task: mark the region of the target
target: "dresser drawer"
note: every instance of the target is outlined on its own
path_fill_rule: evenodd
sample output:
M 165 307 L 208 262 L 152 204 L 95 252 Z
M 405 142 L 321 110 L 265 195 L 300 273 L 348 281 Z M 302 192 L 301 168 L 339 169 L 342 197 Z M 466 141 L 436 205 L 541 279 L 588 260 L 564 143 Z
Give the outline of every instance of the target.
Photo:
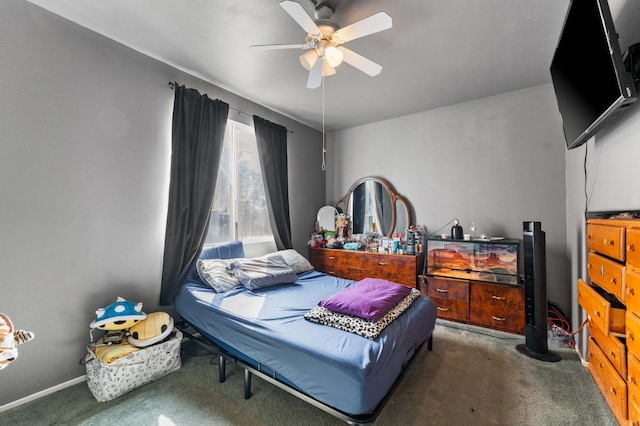
M 469 282 L 464 280 L 458 280 L 443 278 L 427 277 L 427 295 L 433 299 L 437 298 L 439 299 L 454 300 L 468 302 L 469 300 Z
M 640 317 L 636 314 L 629 311 L 626 315 L 626 332 L 627 340 L 626 338 L 627 349 L 629 353 L 633 353 L 637 356 L 640 355 Z
M 592 283 L 596 284 L 615 296 L 624 303 L 626 297 L 625 278 L 625 266 L 617 262 L 593 252 L 588 253 L 587 270 Z
M 619 301 L 610 299 L 614 299 L 600 288 L 586 284 L 583 280 L 578 279 L 578 302 L 591 318 L 592 322 L 606 334 L 614 333 L 625 334 L 625 312 L 624 305 L 621 305 Z
M 376 255 L 363 256 L 362 264 L 358 267 L 363 269 L 365 275 L 374 278 L 383 279 L 412 287 L 416 287 L 416 279 L 417 273 L 415 260 L 413 257 L 407 258 L 401 255 L 386 255 L 382 254 Z
M 610 407 L 618 419 L 627 419 L 627 385 L 624 379 L 619 375 L 615 369 L 609 362 L 607 358 L 592 338 L 589 338 L 588 349 L 589 361 L 588 368 L 591 373 L 601 392 L 607 401 Z
M 625 230 L 624 226 L 611 226 L 599 224 L 587 224 L 587 234 L 586 236 L 588 248 L 603 254 L 604 255 L 621 261 L 625 261 Z
M 640 268 L 640 229 L 632 228 L 634 229 L 627 229 L 626 238 L 626 256 L 627 264 L 636 266 Z
M 471 282 L 470 300 L 472 304 L 489 305 L 505 309 L 524 311 L 524 288 L 497 284 L 490 284 L 475 282 Z
M 470 303 L 469 321 L 478 325 L 488 326 L 492 328 L 523 334 L 525 325 L 525 313 L 521 310 L 513 310 L 497 306 L 487 305 L 481 305 Z
M 626 267 L 625 278 L 626 295 L 625 300 L 628 310 L 634 312 L 640 312 L 640 270 L 632 267 Z
M 628 424 L 631 426 L 640 426 L 640 406 L 636 403 L 634 399 L 629 398 L 628 405 Z
M 607 335 L 590 321 L 589 322 L 589 332 L 607 358 L 622 377 L 627 377 L 627 352 L 625 343 L 616 336 L 609 336 Z
M 628 397 L 629 403 L 633 400 L 636 404 L 640 404 L 640 362 L 636 356 L 629 352 L 628 361 L 628 373 L 627 377 Z
M 439 298 L 431 298 L 436 305 L 438 318 L 465 322 L 469 321 L 469 304 L 465 301 L 441 299 Z

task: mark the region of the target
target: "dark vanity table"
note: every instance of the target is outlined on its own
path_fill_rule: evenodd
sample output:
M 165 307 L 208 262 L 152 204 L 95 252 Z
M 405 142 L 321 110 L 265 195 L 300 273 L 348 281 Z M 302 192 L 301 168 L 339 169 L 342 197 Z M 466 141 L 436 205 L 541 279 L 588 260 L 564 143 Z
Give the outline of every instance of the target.
M 309 248 L 309 260 L 316 270 L 331 275 L 354 280 L 360 280 L 367 277 L 383 279 L 416 288 L 418 283 L 417 278 L 421 272 L 424 258 L 422 253 L 412 256 L 337 249 L 319 248 Z
M 394 191 L 393 187 L 384 179 L 373 177 L 367 177 L 357 180 L 338 203 L 336 213 L 341 212 L 347 214 L 351 219 L 351 228 L 349 232 L 350 236 L 377 233 L 384 237 L 391 238 L 397 233 L 404 233 L 411 223 L 412 219 L 410 206 L 406 200 Z M 364 247 L 359 250 L 352 250 L 310 247 L 309 252 L 309 260 L 316 270 L 332 275 L 355 280 L 359 280 L 367 277 L 384 279 L 408 286 L 417 288 L 418 276 L 422 271 L 424 260 L 423 252 L 412 255 L 403 255 L 366 251 Z M 332 222 L 319 217 L 317 221 L 327 224 Z M 322 208 L 323 215 L 331 209 Z

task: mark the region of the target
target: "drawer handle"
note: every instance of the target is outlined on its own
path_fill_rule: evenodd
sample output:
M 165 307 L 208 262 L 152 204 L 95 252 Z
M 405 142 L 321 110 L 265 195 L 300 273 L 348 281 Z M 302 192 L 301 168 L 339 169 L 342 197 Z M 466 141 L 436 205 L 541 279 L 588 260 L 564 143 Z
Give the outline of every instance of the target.
M 389 264 L 386 262 L 378 262 L 378 265 L 381 266 L 386 266 Z
M 632 341 L 636 340 L 634 339 L 634 335 L 633 333 L 629 333 L 628 338 L 632 340 Z
M 440 311 L 446 312 L 449 311 L 449 310 L 450 309 L 446 308 L 437 307 L 437 310 Z
M 611 387 L 610 390 L 610 392 L 614 394 L 615 395 L 617 395 L 617 392 L 615 388 L 613 387 Z
M 506 322 L 506 318 L 496 317 L 497 316 L 492 316 L 493 319 L 497 321 Z
M 634 288 L 631 288 L 627 287 L 627 294 L 632 295 L 630 296 L 634 296 L 635 295 Z
M 607 240 L 605 237 L 603 240 L 603 244 L 605 245 L 609 244 L 610 246 L 614 246 L 615 244 L 615 240 Z
M 610 279 L 610 282 L 615 285 L 616 283 L 617 285 L 617 281 L 615 277 L 614 277 Z
M 634 384 L 635 385 L 637 385 L 636 380 L 637 379 L 633 376 L 629 375 L 628 378 L 628 382 L 630 382 Z
M 503 297 L 492 295 L 492 298 L 496 300 L 506 300 L 506 297 Z
M 615 359 L 616 359 L 616 353 L 613 351 L 611 351 L 609 352 L 610 358 Z
M 597 317 L 601 317 L 601 315 L 600 311 L 596 311 L 594 312 Z
M 334 260 L 337 259 L 333 256 L 329 256 L 328 259 L 330 260 Z
M 628 245 L 627 250 L 631 252 L 634 252 L 635 250 L 635 246 L 633 244 L 629 244 L 631 245 Z
M 437 292 L 444 293 L 448 293 L 448 289 L 444 289 L 438 288 L 437 289 L 436 288 Z
M 604 271 L 605 273 L 604 268 L 604 266 L 601 266 L 600 268 L 600 272 L 601 276 L 604 276 Z

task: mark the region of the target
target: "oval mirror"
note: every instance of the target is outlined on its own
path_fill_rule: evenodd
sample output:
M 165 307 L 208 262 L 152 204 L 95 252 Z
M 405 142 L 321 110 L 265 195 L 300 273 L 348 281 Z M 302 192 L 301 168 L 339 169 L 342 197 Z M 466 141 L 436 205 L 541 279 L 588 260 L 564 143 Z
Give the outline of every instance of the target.
M 395 204 L 396 208 L 396 223 L 394 231 L 393 229 L 393 234 L 400 233 L 405 233 L 409 226 L 409 210 L 405 200 L 403 199 L 397 199 Z
M 319 209 L 317 216 L 317 225 L 319 230 L 335 231 L 336 216 L 338 212 L 336 208 L 332 206 L 324 206 Z
M 392 237 L 396 232 L 401 233 L 409 226 L 411 220 L 409 207 L 404 199 L 396 193 L 388 182 L 383 179 L 374 177 L 365 177 L 355 182 L 344 197 L 338 202 L 338 210 L 347 213 L 351 218 L 352 234 L 364 234 L 370 232 L 374 232 L 387 237 Z

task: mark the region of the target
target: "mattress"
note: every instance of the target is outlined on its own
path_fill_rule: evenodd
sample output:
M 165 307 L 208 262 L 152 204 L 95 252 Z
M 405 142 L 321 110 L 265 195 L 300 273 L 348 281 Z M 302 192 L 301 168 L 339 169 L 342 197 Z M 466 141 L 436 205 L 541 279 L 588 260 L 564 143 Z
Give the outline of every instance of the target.
M 430 337 L 435 325 L 436 307 L 430 299 L 422 295 L 374 340 L 306 320 L 303 315 L 325 298 L 355 283 L 355 281 L 338 278 L 315 271 L 300 274 L 296 283 L 279 285 L 255 291 L 240 287 L 218 294 L 202 282 L 186 281 L 174 301 L 175 308 L 185 320 L 214 342 L 252 366 L 268 371 L 280 380 L 324 404 L 346 413 L 356 415 L 370 412 L 389 392 L 407 361 L 411 359 L 416 349 Z

